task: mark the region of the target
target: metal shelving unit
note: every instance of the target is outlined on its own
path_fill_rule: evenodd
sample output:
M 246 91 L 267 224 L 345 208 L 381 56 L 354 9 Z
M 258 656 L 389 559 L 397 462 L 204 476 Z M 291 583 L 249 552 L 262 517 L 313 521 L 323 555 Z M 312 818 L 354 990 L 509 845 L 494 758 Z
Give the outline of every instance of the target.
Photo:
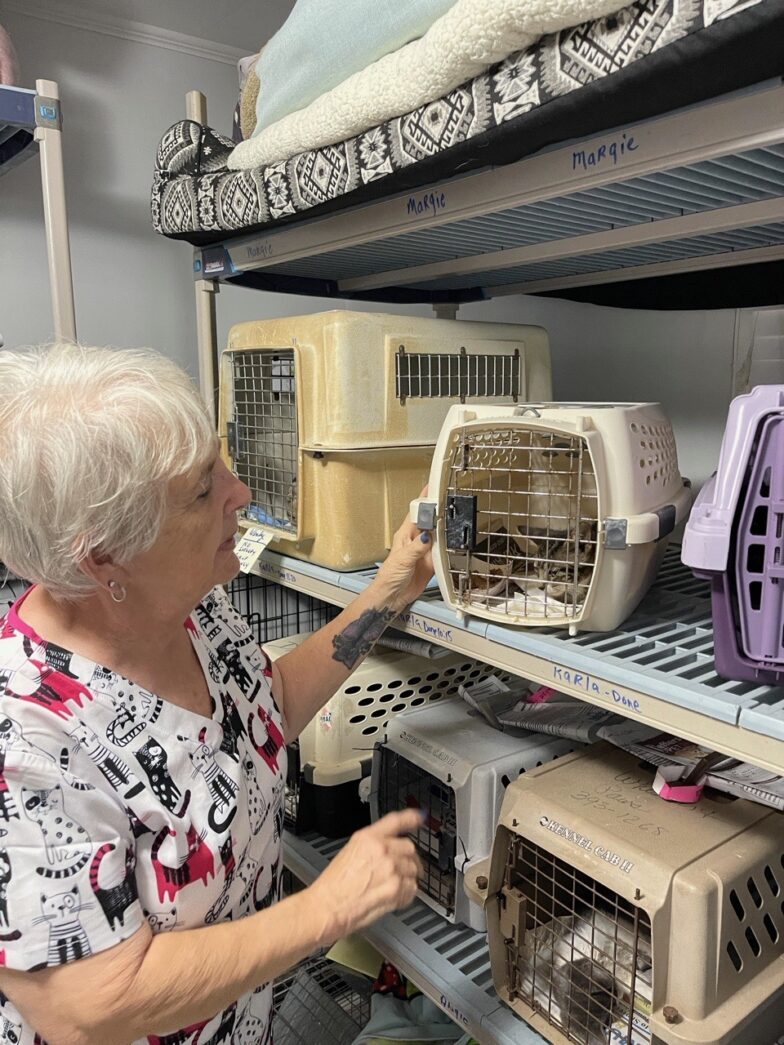
M 656 582 L 636 612 L 614 633 L 581 633 L 571 638 L 566 631 L 502 627 L 468 617 L 462 624 L 437 596 L 427 593 L 400 620 L 406 631 L 524 677 L 675 734 L 784 775 L 784 690 L 725 680 L 716 674 L 713 663 L 713 639 L 708 584 L 697 580 L 680 562 L 679 547 L 671 546 Z M 261 576 L 343 607 L 371 581 L 374 571 L 342 574 L 266 551 L 255 569 Z
M 387 915 L 363 931 L 363 935 L 457 1023 L 484 1045 L 541 1045 L 545 1040 L 510 1009 L 502 1004 L 494 992 L 486 936 L 465 927 L 451 924 L 417 899 L 412 906 L 402 913 Z M 285 866 L 307 885 L 322 871 L 344 844 L 313 833 L 298 837 L 285 831 L 283 845 Z
M 586 139 L 563 143 L 511 164 L 486 168 L 318 218 L 301 217 L 294 223 L 251 235 L 227 234 L 223 241 L 193 251 L 201 388 L 209 404 L 213 404 L 217 385 L 216 293 L 222 283 L 337 298 L 431 302 L 439 315 L 453 315 L 456 304 L 504 295 L 546 292 L 781 261 L 784 257 L 784 87 L 779 79 L 658 117 L 631 123 Z M 199 92 L 188 94 L 188 117 L 206 125 L 206 100 Z
M 76 341 L 76 327 L 62 150 L 62 115 L 57 82 L 37 79 L 35 91 L 0 85 L 0 176 L 38 152 L 40 157 L 48 262 L 55 336 L 59 340 Z

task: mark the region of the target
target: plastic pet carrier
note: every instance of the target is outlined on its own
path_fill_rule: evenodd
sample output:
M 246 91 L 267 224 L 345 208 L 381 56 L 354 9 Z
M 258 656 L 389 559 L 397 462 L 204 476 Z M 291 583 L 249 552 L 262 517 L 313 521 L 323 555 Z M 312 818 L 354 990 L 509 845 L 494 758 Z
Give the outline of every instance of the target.
M 451 408 L 438 441 L 430 475 L 428 498 L 412 503 L 412 517 L 424 529 L 435 529 L 434 563 L 443 598 L 460 616 L 468 614 L 507 624 L 568 627 L 573 634 L 578 630 L 612 631 L 635 608 L 653 580 L 672 529 L 687 513 L 691 495 L 679 472 L 672 427 L 657 404 L 550 404 L 514 407 L 458 406 Z
M 685 531 L 682 553 L 683 562 L 711 581 L 715 661 L 718 673 L 730 679 L 781 685 L 784 681 L 784 441 L 784 386 L 761 386 L 731 402 L 717 473 L 700 491 Z
M 506 791 L 489 866 L 476 868 L 467 884 L 472 897 L 485 897 L 493 979 L 499 996 L 554 1045 L 646 1045 L 659 1042 L 669 1045 L 773 1045 L 784 1027 L 784 837 L 781 814 L 744 800 L 702 798 L 694 807 L 664 802 L 650 790 L 654 776 L 629 755 L 602 743 L 518 778 Z
M 550 359 L 546 332 L 536 327 L 334 311 L 320 314 L 239 324 L 232 328 L 222 360 L 219 425 L 227 462 L 251 489 L 253 498 L 246 520 L 275 530 L 277 551 L 338 570 L 361 569 L 383 558 L 411 500 L 425 484 L 437 435 L 449 405 L 475 399 L 504 405 L 550 395 Z
M 485 917 L 481 906 L 469 901 L 463 888 L 463 877 L 477 861 L 484 861 L 490 853 L 496 822 L 506 786 L 520 774 L 575 749 L 576 743 L 539 734 L 512 736 L 492 728 L 461 700 L 438 706 L 407 711 L 388 723 L 386 740 L 378 745 L 374 754 L 371 790 L 372 815 L 375 820 L 386 813 L 410 807 L 426 810 L 426 821 L 414 837 L 425 874 L 419 884 L 419 896 L 430 906 L 451 921 L 485 931 Z
M 289 745 L 289 772 L 287 802 L 287 818 L 292 829 L 300 833 L 314 829 L 328 837 L 341 838 L 370 822 L 370 807 L 359 799 L 359 782 L 370 775 L 374 744 L 382 736 L 391 717 L 404 710 L 453 697 L 461 684 L 473 684 L 492 674 L 504 681 L 511 679 L 508 674 L 456 655 L 431 660 L 410 654 L 377 649 L 362 662 L 325 706 L 303 730 L 296 745 Z M 309 633 L 287 637 L 265 645 L 264 649 L 273 661 L 286 654 L 308 638 Z

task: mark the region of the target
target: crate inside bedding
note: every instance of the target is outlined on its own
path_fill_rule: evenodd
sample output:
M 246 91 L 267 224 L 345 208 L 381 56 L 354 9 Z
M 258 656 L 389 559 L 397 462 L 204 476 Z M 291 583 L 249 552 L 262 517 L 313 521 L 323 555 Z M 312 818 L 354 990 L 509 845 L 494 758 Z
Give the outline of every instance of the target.
M 480 681 L 493 674 L 506 683 L 511 679 L 507 673 L 454 654 L 432 660 L 410 654 L 378 647 L 361 664 L 303 730 L 295 745 L 289 745 L 289 773 L 286 804 L 287 826 L 299 833 L 315 830 L 328 837 L 341 838 L 370 822 L 370 808 L 359 796 L 360 781 L 370 776 L 374 745 L 383 734 L 393 716 L 405 710 L 451 699 L 457 695 L 459 686 Z M 266 644 L 264 650 L 273 661 L 300 645 L 310 634 L 300 634 Z
M 493 979 L 500 997 L 555 1045 L 662 1045 L 747 1045 L 775 1041 L 784 1023 L 784 921 L 781 902 L 783 890 L 781 815 L 750 802 L 704 797 L 696 807 L 662 802 L 651 790 L 652 773 L 631 756 L 600 744 L 520 777 L 507 788 L 493 847 L 488 884 L 468 882 L 473 896 L 485 896 Z
M 683 561 L 711 581 L 716 671 L 727 678 L 776 685 L 784 683 L 784 442 L 784 386 L 759 386 L 747 395 L 737 397 L 730 406 L 717 473 L 700 491 L 686 530 L 683 547 Z
M 336 311 L 319 314 L 239 324 L 231 329 L 222 361 L 219 427 L 225 460 L 251 489 L 252 499 L 243 524 L 259 524 L 275 532 L 274 550 L 338 570 L 362 569 L 384 558 L 411 499 L 425 485 L 439 429 L 450 404 L 471 401 L 511 404 L 549 395 L 551 380 L 547 334 L 537 327 Z
M 464 875 L 479 861 L 485 860 L 490 852 L 495 825 L 506 785 L 520 774 L 569 752 L 580 746 L 567 740 L 531 733 L 514 737 L 498 731 L 479 718 L 463 700 L 403 712 L 388 724 L 386 739 L 378 744 L 373 759 L 371 802 L 373 819 L 405 807 L 425 810 L 424 824 L 413 836 L 424 871 L 419 883 L 419 896 L 429 905 L 452 922 L 465 924 L 481 932 L 486 929 L 483 909 L 469 901 L 462 887 Z
M 676 448 L 670 423 L 657 404 L 582 404 L 550 403 L 515 407 L 461 406 L 451 408 L 438 441 L 431 470 L 428 497 L 412 506 L 413 519 L 423 526 L 435 526 L 434 561 L 443 599 L 458 612 L 510 624 L 567 627 L 571 630 L 612 630 L 633 610 L 651 584 L 674 526 L 685 516 L 691 498 L 678 469 Z

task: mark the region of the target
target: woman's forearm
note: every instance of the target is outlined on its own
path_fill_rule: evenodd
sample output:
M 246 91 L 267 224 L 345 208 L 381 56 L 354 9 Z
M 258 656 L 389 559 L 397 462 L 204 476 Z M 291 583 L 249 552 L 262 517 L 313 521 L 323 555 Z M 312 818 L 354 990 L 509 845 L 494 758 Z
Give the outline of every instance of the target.
M 330 623 L 316 632 L 298 647 L 279 659 L 273 666 L 273 693 L 282 699 L 287 743 L 296 738 L 304 727 L 320 710 L 370 651 L 385 629 L 405 607 L 391 586 L 385 583 L 383 576 L 379 576 L 368 588 L 354 599 L 344 611 Z
M 324 916 L 313 908 L 312 895 L 305 890 L 245 919 L 179 933 L 161 933 L 155 936 L 128 991 L 134 1010 L 132 1040 L 153 1033 L 159 1036 L 210 1018 L 230 1005 L 240 996 L 275 978 L 328 941 L 324 935 L 328 930 Z M 128 1023 L 116 1024 L 114 1041 L 127 1041 Z
M 123 1045 L 149 1035 L 161 1036 L 209 1020 L 235 1002 L 237 998 L 271 980 L 320 947 L 336 939 L 334 920 L 311 887 L 244 919 L 200 928 L 152 935 L 146 925 L 126 941 L 109 950 L 75 962 L 34 973 L 0 970 L 3 989 L 44 1039 L 54 1045 Z

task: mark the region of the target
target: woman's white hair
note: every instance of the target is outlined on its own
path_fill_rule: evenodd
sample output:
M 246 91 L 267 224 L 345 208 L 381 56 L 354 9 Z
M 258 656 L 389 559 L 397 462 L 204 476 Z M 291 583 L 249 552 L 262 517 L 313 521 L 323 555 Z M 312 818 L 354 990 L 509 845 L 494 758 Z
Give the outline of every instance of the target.
M 171 361 L 150 350 L 121 350 L 65 344 L 57 344 L 16 351 L 0 350 L 0 560 L 20 576 L 43 585 L 55 597 L 72 600 L 92 593 L 97 585 L 79 566 L 92 551 L 108 556 L 123 566 L 156 543 L 167 513 L 171 480 L 205 466 L 217 447 L 216 433 L 202 398 L 187 374 Z

